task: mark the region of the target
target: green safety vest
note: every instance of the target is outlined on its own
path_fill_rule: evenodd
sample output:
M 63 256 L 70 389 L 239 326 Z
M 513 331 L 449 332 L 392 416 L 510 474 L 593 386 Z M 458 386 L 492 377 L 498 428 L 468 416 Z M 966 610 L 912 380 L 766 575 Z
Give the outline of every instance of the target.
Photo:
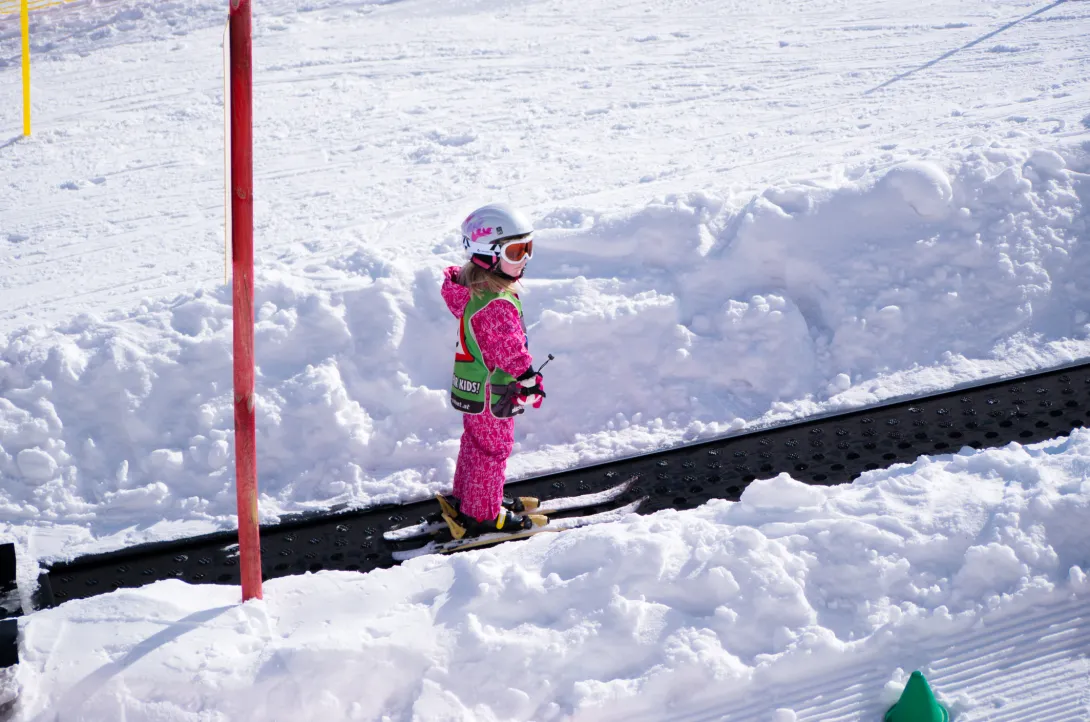
M 451 398 L 451 405 L 462 413 L 478 415 L 485 411 L 488 384 L 493 385 L 490 414 L 500 418 L 513 416 L 511 399 L 503 400 L 503 392 L 517 379 L 499 368 L 487 369 L 472 327 L 472 317 L 491 303 L 507 301 L 515 306 L 522 322 L 522 306 L 518 298 L 508 290 L 500 293 L 484 292 L 473 293 L 463 313 L 459 329 L 459 339 L 456 347 Z

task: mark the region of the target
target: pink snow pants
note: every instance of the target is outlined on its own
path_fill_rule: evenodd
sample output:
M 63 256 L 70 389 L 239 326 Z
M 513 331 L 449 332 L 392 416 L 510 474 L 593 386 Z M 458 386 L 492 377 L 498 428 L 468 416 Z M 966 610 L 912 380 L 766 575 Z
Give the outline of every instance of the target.
M 493 520 L 499 515 L 502 503 L 506 464 L 514 445 L 514 418 L 496 418 L 490 415 L 486 407 L 484 413 L 477 415 L 463 414 L 463 430 L 454 478 L 453 495 L 461 501 L 460 511 L 480 521 Z

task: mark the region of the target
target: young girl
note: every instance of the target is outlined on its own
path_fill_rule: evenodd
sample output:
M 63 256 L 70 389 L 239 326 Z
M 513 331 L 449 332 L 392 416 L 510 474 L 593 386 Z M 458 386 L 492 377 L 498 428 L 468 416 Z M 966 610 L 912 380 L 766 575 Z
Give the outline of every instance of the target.
M 463 246 L 470 255 L 468 264 L 446 268 L 442 295 L 453 315 L 459 319 L 459 334 L 455 357 L 451 401 L 454 408 L 463 413 L 463 431 L 451 496 L 437 496 L 454 537 L 500 531 L 516 531 L 546 522 L 543 517 L 520 514 L 528 510 L 522 502 L 503 499 L 506 465 L 514 444 L 514 416 L 523 412 L 526 404 L 539 407 L 544 396 L 540 375 L 532 370 L 532 358 L 528 351 L 520 299 L 513 289 L 532 254 L 532 225 L 524 214 L 505 204 L 491 204 L 473 211 L 462 224 Z

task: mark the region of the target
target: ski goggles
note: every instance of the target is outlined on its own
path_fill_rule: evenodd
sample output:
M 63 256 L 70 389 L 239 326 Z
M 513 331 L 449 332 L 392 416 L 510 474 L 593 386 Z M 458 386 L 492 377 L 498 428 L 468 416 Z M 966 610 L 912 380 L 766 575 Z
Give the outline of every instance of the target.
M 502 255 L 504 259 L 510 263 L 515 264 L 522 263 L 532 258 L 533 241 L 531 237 L 524 240 L 514 241 L 502 246 Z

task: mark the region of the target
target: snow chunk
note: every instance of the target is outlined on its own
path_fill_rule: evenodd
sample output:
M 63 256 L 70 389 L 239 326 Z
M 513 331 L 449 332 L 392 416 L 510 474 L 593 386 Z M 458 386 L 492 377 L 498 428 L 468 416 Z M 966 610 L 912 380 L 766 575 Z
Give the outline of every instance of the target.
M 910 161 L 890 169 L 880 181 L 880 186 L 891 189 L 899 194 L 907 204 L 923 217 L 930 220 L 939 220 L 947 215 L 953 195 L 951 183 L 945 172 L 933 163 Z
M 741 503 L 753 509 L 769 511 L 821 506 L 825 500 L 825 495 L 821 489 L 797 481 L 786 474 L 781 474 L 771 479 L 756 480 L 745 489 L 741 497 Z
M 1062 177 L 1067 167 L 1066 163 L 1062 156 L 1053 151 L 1040 149 L 1033 152 L 1026 164 L 1032 167 L 1042 176 L 1047 178 L 1052 177 Z
M 851 377 L 845 373 L 838 373 L 828 385 L 826 390 L 828 394 L 833 395 L 848 390 L 851 386 Z
M 54 478 L 58 469 L 57 463 L 53 457 L 38 447 L 21 450 L 17 455 L 16 460 L 19 470 L 26 479 L 33 482 L 45 482 Z
M 149 456 L 149 461 L 152 468 L 158 471 L 167 472 L 175 472 L 181 470 L 184 465 L 184 458 L 181 451 L 166 449 L 158 449 L 151 452 Z
M 165 483 L 155 482 L 139 488 L 125 489 L 107 493 L 104 499 L 104 506 L 113 512 L 147 512 L 161 509 L 165 501 L 171 498 L 170 490 Z
M 224 440 L 217 440 L 212 443 L 208 453 L 207 463 L 212 468 L 217 470 L 226 467 L 229 457 L 229 444 Z
M 986 594 L 1013 588 L 1016 582 L 1030 571 L 1010 546 L 993 542 L 986 545 L 970 547 L 966 552 L 964 565 L 957 573 L 954 578 L 955 587 L 969 598 L 978 598 Z

